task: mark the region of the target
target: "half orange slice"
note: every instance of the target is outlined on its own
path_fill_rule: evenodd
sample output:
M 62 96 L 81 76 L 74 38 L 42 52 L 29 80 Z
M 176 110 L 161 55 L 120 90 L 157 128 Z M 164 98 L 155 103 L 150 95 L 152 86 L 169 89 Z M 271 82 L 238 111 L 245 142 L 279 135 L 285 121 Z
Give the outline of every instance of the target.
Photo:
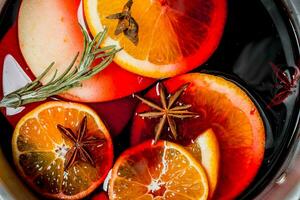
M 216 135 L 215 134 L 212 129 L 208 129 L 208 130 L 200 134 L 199 135 L 191 144 L 186 147 L 185 147 L 194 157 L 197 161 L 201 163 L 206 172 L 208 180 L 209 188 L 209 198 L 211 199 L 213 196 L 214 192 L 216 189 L 219 176 L 220 160 L 220 153 L 219 146 Z

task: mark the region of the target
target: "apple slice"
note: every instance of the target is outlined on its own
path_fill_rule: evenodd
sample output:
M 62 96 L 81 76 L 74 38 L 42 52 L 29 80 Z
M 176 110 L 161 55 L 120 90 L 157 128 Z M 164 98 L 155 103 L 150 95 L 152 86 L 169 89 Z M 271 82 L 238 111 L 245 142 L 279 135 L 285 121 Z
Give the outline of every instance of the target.
M 63 72 L 68 66 L 76 54 L 83 49 L 83 38 L 76 17 L 76 6 L 73 1 L 68 0 L 64 1 L 58 0 L 45 1 L 27 0 L 22 2 L 19 13 L 18 24 L 18 34 L 21 51 L 28 65 L 35 75 L 41 74 L 51 62 L 55 62 L 55 66 L 59 72 Z
M 113 137 L 118 136 L 127 124 L 131 117 L 135 108 L 137 101 L 131 97 L 124 98 L 108 102 L 91 103 L 85 104 L 87 105 L 96 111 L 99 116 L 104 120 L 109 130 Z M 11 55 L 16 61 L 20 66 L 25 73 L 32 79 L 35 78 L 26 65 L 19 48 L 19 44 L 17 38 L 17 24 L 15 23 L 8 31 L 5 35 L 0 42 L 0 64 L 0 83 L 0 99 L 4 98 L 3 97 L 3 84 L 4 79 L 3 74 L 3 64 L 6 56 Z M 19 120 L 26 114 L 31 111 L 36 107 L 46 102 L 36 102 L 38 103 L 27 104 L 22 112 L 18 113 L 14 115 L 8 115 L 7 110 L 3 109 L 0 110 L 5 117 L 12 126 L 15 127 Z M 15 81 L 19 79 L 16 75 Z
M 60 74 L 67 68 L 74 57 L 77 53 L 83 50 L 83 38 L 77 18 L 77 12 L 80 0 L 57 0 L 45 1 L 28 0 L 22 1 L 19 13 L 18 24 L 18 33 L 20 49 L 29 67 L 35 76 L 39 75 L 54 61 L 55 65 L 51 73 L 45 78 L 44 83 L 52 76 L 55 67 Z M 89 80 L 83 82 L 83 87 L 72 89 L 62 96 L 66 98 L 73 100 L 85 102 L 95 102 L 106 101 L 123 97 L 143 89 L 155 80 L 142 77 L 131 73 L 122 69 L 114 63 Z

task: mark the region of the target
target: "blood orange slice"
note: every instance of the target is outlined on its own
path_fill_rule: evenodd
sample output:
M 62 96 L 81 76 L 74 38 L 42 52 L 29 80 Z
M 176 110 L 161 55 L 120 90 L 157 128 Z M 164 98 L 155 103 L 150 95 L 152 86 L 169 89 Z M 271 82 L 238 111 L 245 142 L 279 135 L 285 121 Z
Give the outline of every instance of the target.
M 57 101 L 43 104 L 24 116 L 17 125 L 14 132 L 12 143 L 13 157 L 18 171 L 34 190 L 47 197 L 61 199 L 77 199 L 85 197 L 101 184 L 111 167 L 113 158 L 112 142 L 109 134 L 103 123 L 94 111 L 87 107 L 80 104 L 61 102 Z M 63 134 L 60 129 L 64 129 L 67 132 Z
M 161 138 L 179 143 L 185 146 L 190 145 L 201 133 L 210 128 L 213 130 L 217 137 L 220 147 L 220 156 L 221 160 L 220 167 L 220 174 L 216 192 L 214 198 L 219 199 L 233 199 L 239 194 L 248 186 L 255 176 L 261 164 L 264 154 L 265 134 L 264 125 L 259 112 L 255 105 L 244 91 L 234 84 L 228 81 L 223 78 L 212 75 L 197 73 L 179 76 L 168 80 L 163 83 L 171 94 L 186 83 L 190 83 L 189 86 L 178 100 L 179 105 L 191 105 L 190 111 L 200 114 L 198 118 L 190 118 L 182 120 L 174 119 L 177 126 L 177 140 L 173 139 L 166 125 L 161 135 Z M 158 120 L 154 119 L 142 118 L 136 115 L 133 121 L 131 140 L 132 144 L 134 145 L 154 137 L 155 128 Z M 145 98 L 152 100 L 160 106 L 160 98 L 157 94 L 155 87 L 146 94 Z M 151 109 L 145 104 L 141 103 L 137 108 L 136 113 L 148 112 Z
M 208 195 L 209 189 L 205 172 L 201 165 L 194 158 L 191 154 L 182 147 L 176 144 L 170 142 L 160 141 L 154 145 L 152 140 L 127 150 L 119 157 L 114 166 L 112 172 L 112 176 L 109 187 L 109 196 L 111 200 L 120 199 L 118 200 L 141 199 L 149 200 L 154 199 L 158 200 L 167 199 L 179 200 L 188 199 L 194 199 L 201 200 L 207 199 Z
M 115 57 L 115 61 L 122 67 L 127 70 L 144 76 L 156 78 L 169 77 L 186 72 L 204 63 L 212 54 L 217 47 L 223 32 L 226 16 L 226 0 L 134 0 L 130 12 L 131 17 L 135 20 L 138 26 L 138 43 L 135 44 L 123 34 L 115 35 L 115 31 L 120 21 L 109 19 L 107 17 L 123 11 L 124 4 L 131 1 L 125 0 L 112 1 L 110 0 L 84 0 L 84 10 L 86 21 L 91 32 L 94 36 L 105 26 L 109 28 L 109 36 L 103 45 L 108 45 L 115 44 L 124 49 Z

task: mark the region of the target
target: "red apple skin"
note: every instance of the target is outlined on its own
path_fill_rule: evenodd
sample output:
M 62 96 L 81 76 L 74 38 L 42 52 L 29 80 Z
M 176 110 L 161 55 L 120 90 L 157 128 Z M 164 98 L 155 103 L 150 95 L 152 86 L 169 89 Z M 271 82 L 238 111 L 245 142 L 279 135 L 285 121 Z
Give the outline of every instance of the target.
M 112 135 L 115 136 L 119 134 L 128 122 L 131 117 L 133 113 L 134 108 L 136 104 L 136 100 L 131 97 L 126 97 L 128 98 L 124 98 L 110 102 L 96 103 L 88 103 L 87 105 L 94 109 L 103 120 L 106 124 Z M 30 70 L 27 66 L 25 61 L 23 58 L 19 48 L 17 37 L 17 24 L 14 24 L 6 34 L 0 43 L 0 98 L 4 97 L 3 96 L 3 89 L 2 85 L 3 75 L 3 65 L 4 59 L 7 54 L 11 54 L 15 58 L 22 68 L 33 81 L 34 77 Z M 2 107 L 1 111 L 13 127 L 15 126 L 22 116 L 29 112 L 37 106 L 45 102 L 39 102 L 35 103 L 26 105 L 24 111 L 18 114 L 11 116 L 6 116 L 6 109 Z
M 46 1 L 26 0 L 21 3 L 18 20 L 18 35 L 20 48 L 26 62 L 35 76 L 40 75 L 50 63 L 55 62 L 53 70 L 44 81 L 44 84 L 53 74 L 55 67 L 60 74 L 67 68 L 72 60 L 78 52 L 82 52 L 83 48 L 83 38 L 77 18 L 77 12 L 80 0 L 56 0 Z M 63 97 L 71 100 L 83 102 L 99 102 L 108 101 L 124 97 L 136 92 L 145 89 L 156 80 L 137 75 L 120 68 L 117 64 L 113 63 L 105 69 L 90 79 L 84 82 L 82 87 L 69 90 Z M 76 63 L 79 64 L 79 58 Z

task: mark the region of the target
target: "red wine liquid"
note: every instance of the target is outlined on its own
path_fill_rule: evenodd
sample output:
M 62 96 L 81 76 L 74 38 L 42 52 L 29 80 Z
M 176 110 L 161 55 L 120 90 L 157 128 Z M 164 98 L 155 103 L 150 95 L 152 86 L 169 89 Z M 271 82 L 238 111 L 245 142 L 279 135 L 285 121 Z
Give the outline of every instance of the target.
M 278 82 L 270 64 L 271 63 L 276 65 L 290 77 L 294 74 L 296 65 L 299 58 L 299 49 L 296 48 L 296 42 L 286 14 L 283 9 L 278 9 L 278 6 L 282 6 L 279 1 L 267 0 L 228 0 L 228 17 L 223 38 L 217 50 L 209 60 L 202 66 L 194 71 L 198 72 L 200 71 L 221 76 L 237 84 L 244 90 L 245 90 L 258 107 L 266 128 L 266 143 L 264 160 L 260 170 L 252 184 L 240 195 L 239 199 L 251 199 L 260 193 L 267 185 L 271 183 L 287 159 L 288 154 L 295 147 L 296 129 L 298 125 L 299 107 L 299 87 L 298 82 L 294 87 L 288 97 L 279 105 L 268 109 L 267 106 L 280 90 L 275 86 Z M 2 37 L 16 18 L 20 1 L 17 0 L 9 2 L 6 7 L 6 11 L 0 17 L 0 37 Z M 9 125 L 6 119 L 1 115 L 0 123 L 1 129 L 1 137 L 0 144 L 9 162 L 12 163 L 11 146 L 11 138 L 13 130 Z M 130 135 L 131 121 L 122 133 L 114 139 L 115 159 L 123 151 L 130 146 Z M 87 199 L 102 190 L 102 185 L 91 195 Z

